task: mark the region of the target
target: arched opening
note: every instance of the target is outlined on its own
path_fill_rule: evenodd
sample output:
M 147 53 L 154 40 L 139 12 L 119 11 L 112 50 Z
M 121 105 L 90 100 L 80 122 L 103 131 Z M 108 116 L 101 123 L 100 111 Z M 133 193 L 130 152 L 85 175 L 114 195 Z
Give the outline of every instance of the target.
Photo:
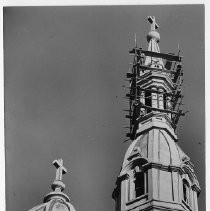
M 167 102 L 167 95 L 165 94 L 163 94 L 163 109 L 168 109 Z
M 136 172 L 135 181 L 135 196 L 136 198 L 141 196 L 145 194 L 146 192 L 146 190 L 145 185 L 146 187 L 145 181 L 146 183 L 145 178 L 145 173 L 143 172 L 138 172 L 137 174 Z
M 152 101 L 151 96 L 151 92 L 147 91 L 145 93 L 145 105 L 149 107 L 152 107 Z M 148 108 L 146 109 L 147 113 L 150 113 L 152 111 L 150 110 L 152 109 Z
M 137 199 L 135 198 L 139 198 L 143 200 L 147 200 L 148 186 L 148 172 L 143 169 L 142 166 L 149 162 L 144 158 L 141 157 L 136 159 L 132 162 L 130 163 L 128 171 L 129 171 L 129 177 L 127 180 L 127 198 L 128 202 Z

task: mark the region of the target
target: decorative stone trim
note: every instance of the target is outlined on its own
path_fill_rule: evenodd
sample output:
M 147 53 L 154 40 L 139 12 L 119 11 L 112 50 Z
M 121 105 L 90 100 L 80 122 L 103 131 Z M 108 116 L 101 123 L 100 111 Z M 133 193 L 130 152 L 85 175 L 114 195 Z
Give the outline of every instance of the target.
M 161 74 L 161 75 L 157 73 L 151 72 L 150 72 L 146 75 L 142 76 L 142 79 L 138 81 L 138 86 L 140 83 L 143 87 L 143 84 L 145 84 L 145 87 L 150 85 L 151 84 L 155 83 L 154 82 L 153 78 L 154 79 L 158 79 L 162 81 L 162 80 L 167 84 L 163 84 L 168 88 L 168 86 L 171 91 L 174 88 L 172 80 L 166 75 Z M 148 82 L 149 80 L 149 83 Z
M 149 169 L 154 168 L 161 170 L 170 172 L 174 171 L 175 172 L 180 172 L 178 173 L 182 174 L 184 173 L 181 167 L 180 166 L 168 165 L 164 165 L 160 163 L 155 163 L 151 162 L 149 163 L 148 163 L 142 166 L 144 170 L 145 171 Z
M 56 199 L 51 202 L 48 210 L 51 211 L 52 211 L 53 208 L 56 203 L 59 203 L 67 207 L 69 211 L 70 211 L 70 208 L 66 202 L 65 204 L 65 202 L 58 199 Z
M 141 156 L 140 152 L 137 152 L 132 154 L 126 159 L 129 161 L 135 158 L 140 157 L 141 157 Z
M 120 190 L 120 185 L 122 181 L 128 179 L 129 177 L 129 175 L 128 174 L 125 174 L 118 176 L 116 183 L 116 185 L 114 190 L 112 194 L 112 198 L 115 199 L 118 194 Z
M 60 199 L 65 202 L 65 201 L 68 202 L 70 201 L 69 197 L 65 194 L 61 192 L 51 192 L 44 197 L 44 202 L 47 202 L 51 200 L 52 199 Z
M 175 142 L 179 141 L 175 133 L 172 125 L 168 118 L 163 117 L 159 116 L 163 119 L 161 120 L 166 120 L 164 121 L 160 121 L 160 118 L 156 117 L 157 114 L 155 113 L 156 114 L 151 114 L 151 117 L 145 121 L 140 120 L 138 121 L 139 127 L 139 129 L 137 129 L 136 138 L 141 135 L 150 130 L 155 128 L 159 129 L 164 130 L 170 135 Z
M 137 202 L 137 205 L 133 207 L 129 207 L 135 202 L 127 204 L 126 204 L 128 207 L 127 211 L 136 210 L 135 208 L 139 207 L 141 208 L 137 210 L 146 211 L 150 211 L 154 209 L 154 208 L 160 211 L 162 210 L 164 211 L 168 210 L 166 211 L 183 211 L 183 205 L 179 203 L 173 202 L 172 201 L 170 202 L 154 199 L 147 201 L 144 203 L 143 202 L 140 206 Z M 164 206 L 161 206 L 162 203 L 164 203 Z
M 190 210 L 192 210 L 189 204 L 187 204 L 183 199 L 182 202 L 184 205 L 186 207 Z
M 195 184 L 194 183 L 191 187 L 193 191 L 194 189 L 197 193 L 199 197 L 200 191 L 201 193 L 201 188 L 199 187 Z
M 148 200 L 148 194 L 145 194 L 141 196 L 131 200 L 126 203 L 126 205 L 129 205 L 141 200 L 144 199 Z

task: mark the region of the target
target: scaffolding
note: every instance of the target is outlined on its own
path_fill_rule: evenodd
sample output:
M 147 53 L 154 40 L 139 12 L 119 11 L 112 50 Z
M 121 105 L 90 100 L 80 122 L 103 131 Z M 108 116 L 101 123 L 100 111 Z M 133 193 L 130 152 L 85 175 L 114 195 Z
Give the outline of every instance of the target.
M 156 115 L 165 114 L 170 115 L 170 119 L 172 127 L 176 129 L 179 118 L 186 114 L 182 110 L 182 102 L 183 96 L 181 87 L 183 82 L 183 71 L 181 62 L 182 58 L 179 54 L 175 55 L 170 53 L 161 53 L 150 51 L 143 50 L 143 49 L 136 46 L 129 52 L 132 57 L 133 55 L 133 61 L 134 62 L 130 63 L 131 67 L 126 75 L 126 79 L 129 83 L 128 90 L 129 88 L 129 93 L 126 94 L 126 97 L 129 101 L 129 109 L 124 110 L 129 113 L 125 117 L 129 119 L 129 131 L 125 136 L 134 141 L 139 123 L 145 119 L 147 115 Z M 157 90 L 153 90 L 149 85 L 146 89 L 144 84 L 152 83 L 154 78 L 158 78 L 166 83 L 170 80 L 170 91 L 166 90 L 163 92 Z M 164 107 L 160 108 L 152 106 L 151 101 L 152 96 L 155 92 L 156 95 L 160 95 L 164 96 L 163 103 Z M 146 57 L 157 58 L 161 58 L 164 65 L 145 65 L 145 61 Z

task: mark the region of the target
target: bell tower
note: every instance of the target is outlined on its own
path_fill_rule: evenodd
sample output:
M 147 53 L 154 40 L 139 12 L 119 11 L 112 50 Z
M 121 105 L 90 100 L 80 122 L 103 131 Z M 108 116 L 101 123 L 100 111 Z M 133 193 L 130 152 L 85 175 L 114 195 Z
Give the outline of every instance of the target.
M 128 88 L 129 92 L 126 96 L 129 101 L 129 107 L 127 117 L 130 123 L 129 131 L 126 135 L 132 142 L 127 150 L 112 196 L 115 201 L 115 211 L 139 210 L 165 210 L 169 211 L 180 210 L 198 211 L 197 198 L 200 192 L 200 187 L 194 171 L 194 167 L 189 158 L 181 149 L 177 143 L 178 139 L 175 130 L 180 117 L 186 114 L 182 110 L 182 101 L 183 97 L 181 89 L 183 79 L 182 58 L 179 51 L 177 55 L 170 53 L 161 53 L 159 48 L 160 34 L 156 31 L 159 27 L 154 17 L 149 16 L 148 20 L 152 27 L 147 35 L 148 47 L 147 51 L 136 46 L 129 52 L 133 58 L 130 70 L 126 75 L 129 84 Z

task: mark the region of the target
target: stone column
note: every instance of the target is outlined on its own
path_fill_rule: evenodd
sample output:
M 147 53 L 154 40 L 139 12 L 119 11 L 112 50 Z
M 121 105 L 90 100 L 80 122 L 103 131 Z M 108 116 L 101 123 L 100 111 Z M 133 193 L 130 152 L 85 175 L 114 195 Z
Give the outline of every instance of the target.
M 145 104 L 145 91 L 141 91 L 140 94 L 140 101 L 144 106 Z M 144 116 L 145 112 L 145 108 L 141 108 L 141 112 Z
M 166 99 L 166 108 L 167 110 L 171 110 L 172 105 L 171 104 L 171 96 L 167 96 Z M 168 113 L 169 118 L 171 118 L 171 113 Z
M 159 108 L 161 109 L 165 109 L 164 106 L 164 99 L 163 95 L 164 89 L 163 88 L 159 88 L 159 90 L 157 91 L 162 92 L 158 94 L 158 100 Z

